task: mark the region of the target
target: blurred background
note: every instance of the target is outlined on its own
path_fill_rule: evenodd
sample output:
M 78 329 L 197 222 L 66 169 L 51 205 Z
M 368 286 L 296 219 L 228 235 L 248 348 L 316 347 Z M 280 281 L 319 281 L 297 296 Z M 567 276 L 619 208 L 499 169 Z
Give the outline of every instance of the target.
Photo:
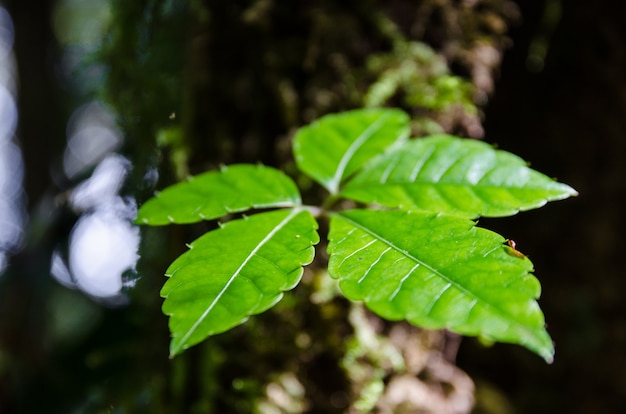
M 309 299 L 316 289 L 314 276 L 272 311 L 173 360 L 167 359 L 169 334 L 159 295 L 166 265 L 211 224 L 141 230 L 132 223 L 136 210 L 155 190 L 225 162 L 264 162 L 284 169 L 295 177 L 313 201 L 320 192 L 296 173 L 289 152 L 294 129 L 330 112 L 365 106 L 399 106 L 412 114 L 415 136 L 443 131 L 490 142 L 529 161 L 532 167 L 576 188 L 579 197 L 505 219 L 480 219 L 479 224 L 512 239 L 533 261 L 544 290 L 540 302 L 557 349 L 552 366 L 522 347 L 499 344 L 488 347 L 468 337 L 450 359 L 474 381 L 474 413 L 626 413 L 626 277 L 619 252 L 625 224 L 626 156 L 626 4 L 620 0 L 578 1 L 443 0 L 329 1 L 234 0 L 229 2 L 146 0 L 46 0 L 35 3 L 0 0 L 0 413 L 260 412 L 265 413 L 354 413 L 355 384 L 342 360 L 354 326 L 346 318 L 347 304 L 336 300 L 318 306 Z M 426 347 L 433 351 L 446 346 L 435 340 Z

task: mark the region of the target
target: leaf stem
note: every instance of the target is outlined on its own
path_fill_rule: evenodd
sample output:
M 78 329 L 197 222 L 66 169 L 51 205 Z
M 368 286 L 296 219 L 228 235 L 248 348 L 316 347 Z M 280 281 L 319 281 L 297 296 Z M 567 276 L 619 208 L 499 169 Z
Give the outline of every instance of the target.
M 325 213 L 325 208 L 323 207 L 313 206 L 307 205 L 303 205 L 298 208 L 301 210 L 306 210 L 310 212 L 314 217 L 319 217 Z
M 332 208 L 337 202 L 341 197 L 335 194 L 331 194 L 324 202 L 321 207 L 322 209 L 327 210 Z

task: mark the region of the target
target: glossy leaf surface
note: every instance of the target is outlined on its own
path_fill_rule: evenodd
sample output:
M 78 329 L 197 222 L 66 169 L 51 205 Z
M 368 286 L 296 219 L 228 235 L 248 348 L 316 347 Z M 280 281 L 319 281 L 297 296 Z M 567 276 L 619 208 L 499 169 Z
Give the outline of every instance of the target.
M 543 315 L 536 301 L 540 294 L 540 284 L 532 274 L 532 264 L 528 258 L 513 255 L 500 235 L 475 226 L 471 220 L 422 212 L 352 210 L 332 215 L 328 250 L 330 255 L 329 274 L 339 281 L 340 290 L 351 300 L 364 301 L 368 308 L 383 317 L 392 320 L 405 319 L 418 326 L 431 329 L 447 328 L 463 335 L 479 335 L 492 340 L 521 344 L 537 353 L 550 362 L 553 357 L 553 345 L 544 327 Z
M 190 244 L 189 250 L 174 261 L 166 271 L 166 275 L 170 277 L 161 290 L 161 294 L 165 299 L 163 306 L 164 313 L 170 316 L 170 329 L 172 333 L 170 352 L 172 356 L 214 334 L 223 332 L 242 323 L 251 315 L 265 311 L 277 303 L 282 297 L 284 291 L 292 289 L 299 281 L 303 272 L 302 266 L 310 263 L 314 256 L 314 244 L 318 243 L 317 224 L 309 210 L 291 209 L 256 214 L 248 218 L 228 222 L 219 229 L 207 233 Z
M 392 109 L 364 109 L 329 115 L 323 117 L 310 125 L 300 128 L 294 139 L 294 154 L 299 169 L 321 184 L 333 194 L 338 193 L 340 185 L 343 181 L 374 157 L 388 150 L 391 145 L 408 137 L 409 133 L 409 118 L 403 111 Z
M 442 212 L 472 218 L 480 216 L 494 217 L 511 215 L 521 211 L 540 207 L 548 201 L 563 199 L 578 194 L 571 188 L 529 168 L 522 159 L 508 152 L 497 150 L 482 142 L 448 136 L 435 136 L 427 138 L 412 140 L 375 160 L 348 182 L 342 192 L 342 196 L 366 203 L 376 203 L 387 207 Z
M 228 213 L 245 211 L 254 208 L 265 208 L 298 206 L 301 202 L 299 191 L 291 179 L 280 171 L 266 166 L 241 164 L 224 167 L 219 171 L 212 171 L 190 178 L 189 181 L 170 186 L 145 203 L 140 209 L 136 221 L 143 224 L 160 225 L 175 223 L 191 223 L 218 218 Z

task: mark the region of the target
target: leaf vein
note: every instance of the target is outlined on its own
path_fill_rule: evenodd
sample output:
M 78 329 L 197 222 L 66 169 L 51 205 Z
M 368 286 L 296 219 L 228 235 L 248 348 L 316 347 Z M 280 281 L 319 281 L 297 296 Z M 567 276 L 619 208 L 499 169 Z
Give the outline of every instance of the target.
M 390 302 L 394 300 L 394 299 L 400 291 L 401 290 L 404 283 L 410 276 L 420 265 L 420 263 L 417 263 L 416 265 L 411 268 L 409 272 L 404 276 L 403 276 L 394 292 L 390 295 L 389 300 Z
M 419 173 L 427 162 L 428 162 L 435 151 L 435 146 L 430 146 L 432 147 L 429 147 L 426 153 L 421 157 L 413 168 L 409 176 L 410 183 L 411 182 L 415 182 L 416 179 L 419 174 Z
M 377 130 L 384 126 L 384 121 L 391 115 L 385 113 L 363 131 L 359 136 L 348 148 L 342 157 L 338 165 L 334 176 L 329 183 L 329 189 L 331 193 L 336 194 L 338 191 L 339 185 L 348 164 L 354 155 Z
M 374 262 L 372 262 L 366 271 L 361 278 L 358 279 L 357 283 L 361 283 L 370 272 L 382 258 L 386 253 L 392 249 L 391 247 L 387 247 L 377 258 Z
M 301 211 L 299 209 L 295 209 L 263 238 L 244 260 L 236 270 L 213 300 L 179 342 L 181 344 L 185 344 L 190 336 L 193 334 L 200 324 L 205 319 L 228 289 L 235 279 L 239 276 L 243 269 L 256 253 L 279 231 L 294 217 Z
M 369 245 L 376 241 L 381 241 L 417 264 L 409 273 L 402 278 L 400 284 L 392 294 L 389 300 L 391 300 L 396 296 L 407 277 L 420 265 L 421 265 L 448 283 L 450 283 L 464 295 L 475 300 L 479 300 L 487 306 L 493 309 L 502 315 L 507 323 L 507 329 L 512 323 L 510 319 L 511 315 L 504 309 L 495 305 L 488 300 L 482 297 L 477 293 L 471 291 L 433 267 L 414 256 L 409 252 L 399 247 L 394 243 L 381 235 L 372 231 L 358 222 L 343 215 L 341 217 L 373 238 L 372 242 L 368 243 Z M 530 329 L 521 323 L 516 321 L 516 324 L 527 334 Z
M 425 309 L 426 315 L 430 315 L 434 307 L 443 295 L 452 285 L 449 281 L 441 290 L 432 300 Z
M 340 264 L 339 267 L 348 259 L 356 254 L 361 251 L 365 249 L 373 244 L 378 240 L 374 239 L 370 241 L 370 242 L 363 246 L 358 249 L 355 250 L 344 258 Z
M 380 184 L 384 185 L 387 181 L 393 170 L 400 162 L 401 157 L 397 155 L 393 160 L 385 169 L 381 175 L 380 180 L 379 178 Z

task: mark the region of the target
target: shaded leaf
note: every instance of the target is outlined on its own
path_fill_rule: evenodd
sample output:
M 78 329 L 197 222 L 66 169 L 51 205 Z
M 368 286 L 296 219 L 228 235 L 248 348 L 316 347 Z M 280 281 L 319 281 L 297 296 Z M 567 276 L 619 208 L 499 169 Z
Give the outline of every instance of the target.
M 350 111 L 338 114 L 327 115 L 307 126 L 300 128 L 294 139 L 294 154 L 299 169 L 321 184 L 333 194 L 338 193 L 340 184 L 348 177 L 374 157 L 388 150 L 391 145 L 408 137 L 409 133 L 409 119 L 406 113 L 395 109 L 366 109 Z
M 219 171 L 211 171 L 191 178 L 187 181 L 168 187 L 140 207 L 136 221 L 143 224 L 160 225 L 175 223 L 191 223 L 218 218 L 228 213 L 245 211 L 254 208 L 288 207 L 300 205 L 301 201 L 299 191 L 291 179 L 279 170 L 261 165 L 238 164 L 224 167 Z
M 352 210 L 332 215 L 328 250 L 330 255 L 329 274 L 338 280 L 341 291 L 351 300 L 364 301 L 370 309 L 385 318 L 392 320 L 405 319 L 418 326 L 430 329 L 446 328 L 464 335 L 479 335 L 492 340 L 522 344 L 551 362 L 553 355 L 553 345 L 544 327 L 544 317 L 536 301 L 540 294 L 540 284 L 532 274 L 532 264 L 528 258 L 508 254 L 502 236 L 476 226 L 471 220 L 422 212 Z
M 170 352 L 172 356 L 214 334 L 226 331 L 242 323 L 251 315 L 261 313 L 276 304 L 283 296 L 282 292 L 293 288 L 299 281 L 303 272 L 302 266 L 310 263 L 315 255 L 313 245 L 320 241 L 316 231 L 317 223 L 308 210 L 291 209 L 260 213 L 244 219 L 230 221 L 218 229 L 207 233 L 190 244 L 190 250 L 182 255 L 171 264 L 166 273 L 170 277 L 161 290 L 161 295 L 166 298 L 163 305 L 163 312 L 170 316 L 170 329 L 172 333 Z
M 442 212 L 471 218 L 481 216 L 495 217 L 511 215 L 521 211 L 540 207 L 548 201 L 563 199 L 578 194 L 571 188 L 529 168 L 522 159 L 508 152 L 497 150 L 482 142 L 442 135 L 410 141 L 375 160 L 348 182 L 341 193 L 342 196 L 366 203 L 376 203 L 387 207 Z

